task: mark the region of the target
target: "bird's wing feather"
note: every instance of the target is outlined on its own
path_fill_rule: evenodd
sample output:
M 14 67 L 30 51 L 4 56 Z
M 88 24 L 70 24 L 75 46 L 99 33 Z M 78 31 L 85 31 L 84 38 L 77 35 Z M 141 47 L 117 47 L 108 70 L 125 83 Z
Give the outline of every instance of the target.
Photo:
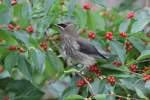
M 78 45 L 79 43 L 80 49 L 79 47 L 80 52 L 83 52 L 84 53 L 95 57 L 107 59 L 107 57 L 106 57 L 101 53 L 100 53 L 94 45 L 90 43 L 90 41 L 83 39 L 82 40 L 81 38 L 77 40 Z

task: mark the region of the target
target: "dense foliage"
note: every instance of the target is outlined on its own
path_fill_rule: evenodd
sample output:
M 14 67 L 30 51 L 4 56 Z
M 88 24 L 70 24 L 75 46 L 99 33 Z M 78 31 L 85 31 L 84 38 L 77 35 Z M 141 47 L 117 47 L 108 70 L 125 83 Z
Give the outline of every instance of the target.
M 39 100 L 43 99 L 70 100 L 82 100 L 85 98 L 100 100 L 149 100 L 150 96 L 150 8 L 146 7 L 142 9 L 129 7 L 129 4 L 125 3 L 123 7 L 121 5 L 119 8 L 108 10 L 102 2 L 104 0 L 94 0 L 91 2 L 80 3 L 76 0 L 0 0 L 0 100 Z M 60 33 L 54 24 L 67 21 L 73 21 L 80 33 L 81 37 L 89 39 L 94 44 L 98 45 L 100 49 L 111 53 L 117 55 L 117 57 L 108 62 L 104 60 L 99 60 L 97 64 L 89 67 L 82 75 L 78 73 L 78 68 L 74 66 L 71 67 L 67 65 L 66 60 L 61 56 L 60 41 L 59 37 Z M 130 0 L 128 1 L 132 2 L 135 0 Z

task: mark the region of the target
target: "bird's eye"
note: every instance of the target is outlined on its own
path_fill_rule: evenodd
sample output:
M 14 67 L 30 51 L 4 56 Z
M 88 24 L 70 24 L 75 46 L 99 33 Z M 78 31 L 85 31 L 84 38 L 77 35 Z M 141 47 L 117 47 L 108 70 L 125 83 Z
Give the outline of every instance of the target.
M 57 24 L 57 25 L 63 27 L 64 29 L 67 25 L 62 23 L 61 24 Z

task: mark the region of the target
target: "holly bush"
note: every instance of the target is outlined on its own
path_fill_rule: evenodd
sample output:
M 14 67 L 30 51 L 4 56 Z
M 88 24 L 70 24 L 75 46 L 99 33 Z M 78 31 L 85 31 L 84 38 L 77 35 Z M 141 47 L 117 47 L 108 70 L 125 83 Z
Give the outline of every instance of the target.
M 137 1 L 130 0 L 128 4 L 126 0 L 120 6 L 109 10 L 105 5 L 102 0 L 93 0 L 85 2 L 80 2 L 77 0 L 0 0 L 0 100 L 46 100 L 50 99 L 61 100 L 84 100 L 82 99 L 91 100 L 91 99 L 98 100 L 150 100 L 150 8 L 146 7 L 142 8 L 138 7 L 133 7 L 130 3 Z M 74 66 L 70 66 L 66 63 L 66 59 L 62 56 L 60 46 L 61 42 L 59 30 L 55 26 L 55 24 L 64 22 L 69 21 L 76 25 L 77 30 L 83 38 L 89 39 L 92 43 L 98 46 L 100 50 L 105 51 L 111 54 L 118 55 L 110 61 L 98 60 L 96 65 L 89 66 L 83 74 L 79 73 L 80 68 Z

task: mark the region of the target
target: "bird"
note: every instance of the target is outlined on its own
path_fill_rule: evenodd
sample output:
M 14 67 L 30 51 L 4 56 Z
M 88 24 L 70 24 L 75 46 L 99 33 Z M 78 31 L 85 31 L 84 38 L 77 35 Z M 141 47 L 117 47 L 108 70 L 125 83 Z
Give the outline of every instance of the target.
M 70 59 L 74 62 L 76 62 L 85 66 L 83 67 L 86 68 L 96 64 L 97 60 L 97 59 L 102 58 L 106 60 L 108 60 L 110 56 L 111 55 L 106 52 L 98 49 L 98 47 L 89 40 L 85 38 L 80 37 L 79 31 L 78 33 L 75 26 L 72 22 L 66 22 L 62 23 L 54 24 L 58 27 L 58 31 L 59 30 L 61 34 L 60 33 L 61 41 L 61 46 L 63 53 L 64 54 L 66 58 Z

